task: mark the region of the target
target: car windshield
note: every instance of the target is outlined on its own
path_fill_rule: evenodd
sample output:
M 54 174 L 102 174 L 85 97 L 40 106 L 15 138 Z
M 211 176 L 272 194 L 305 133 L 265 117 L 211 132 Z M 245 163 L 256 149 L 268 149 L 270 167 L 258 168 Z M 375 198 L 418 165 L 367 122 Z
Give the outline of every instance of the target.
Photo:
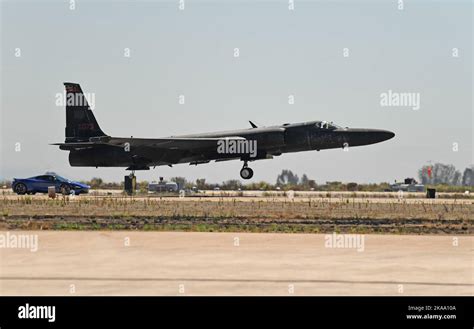
M 57 180 L 65 182 L 69 181 L 69 180 L 58 175 L 55 175 L 55 176 Z

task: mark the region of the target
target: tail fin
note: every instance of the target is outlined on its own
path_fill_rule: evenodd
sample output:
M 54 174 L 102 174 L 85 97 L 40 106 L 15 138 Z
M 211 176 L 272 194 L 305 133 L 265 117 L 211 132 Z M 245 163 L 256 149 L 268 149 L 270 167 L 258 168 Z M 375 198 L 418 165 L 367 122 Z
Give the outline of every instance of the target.
M 97 122 L 79 84 L 66 82 L 64 84 L 66 91 L 66 127 L 65 131 L 66 139 L 66 143 L 71 142 L 79 142 L 88 141 L 92 137 L 106 136 L 106 134 L 102 131 Z

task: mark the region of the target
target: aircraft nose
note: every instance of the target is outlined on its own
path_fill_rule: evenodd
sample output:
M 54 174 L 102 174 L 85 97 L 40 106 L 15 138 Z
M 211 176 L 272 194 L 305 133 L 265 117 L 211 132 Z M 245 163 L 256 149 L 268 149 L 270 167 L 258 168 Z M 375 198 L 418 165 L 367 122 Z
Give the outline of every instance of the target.
M 378 141 L 376 142 L 380 142 L 388 140 L 394 137 L 395 135 L 396 134 L 392 132 L 387 130 L 375 130 L 373 133 L 375 137 Z
M 358 133 L 357 139 L 364 145 L 377 143 L 385 141 L 394 137 L 396 135 L 392 132 L 387 130 L 371 129 L 365 129 L 365 131 L 363 130 L 359 132 Z
M 387 130 L 371 129 L 364 129 L 348 128 L 340 131 L 343 135 L 345 140 L 348 144 L 350 146 L 367 145 L 382 142 L 392 138 L 395 136 L 395 133 Z

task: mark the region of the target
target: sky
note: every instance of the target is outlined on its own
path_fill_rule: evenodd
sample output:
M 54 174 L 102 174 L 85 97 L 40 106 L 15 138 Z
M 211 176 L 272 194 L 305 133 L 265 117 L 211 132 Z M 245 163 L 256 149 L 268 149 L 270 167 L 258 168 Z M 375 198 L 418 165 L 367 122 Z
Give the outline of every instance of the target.
M 461 170 L 474 163 L 472 80 L 473 2 L 466 1 L 294 1 L 294 11 L 288 1 L 184 1 L 184 10 L 180 10 L 180 1 L 7 1 L 1 0 L 0 179 L 35 176 L 51 170 L 69 178 L 84 180 L 99 176 L 107 181 L 121 181 L 128 172 L 123 168 L 82 168 L 69 166 L 67 152 L 48 144 L 64 141 L 65 108 L 56 104 L 57 93 L 63 93 L 63 82 L 78 82 L 86 93 L 93 93 L 95 100 L 94 113 L 103 131 L 112 136 L 154 138 L 185 134 L 246 128 L 250 119 L 260 126 L 325 119 L 345 127 L 386 129 L 396 133 L 396 137 L 383 143 L 355 148 L 295 153 L 251 163 L 255 173 L 252 180 L 274 182 L 282 169 L 289 169 L 299 175 L 306 174 L 320 184 L 330 180 L 356 183 L 389 182 L 415 176 L 424 164 L 440 162 L 454 165 Z M 184 176 L 189 180 L 202 178 L 215 183 L 239 178 L 240 160 L 195 166 L 185 164 L 137 172 L 138 180 L 156 180 L 160 177 Z M 419 95 L 419 110 L 409 106 L 381 106 L 381 95 L 390 92 Z M 289 95 L 294 96 L 294 104 L 289 104 Z M 180 104 L 180 95 L 184 95 L 184 104 Z

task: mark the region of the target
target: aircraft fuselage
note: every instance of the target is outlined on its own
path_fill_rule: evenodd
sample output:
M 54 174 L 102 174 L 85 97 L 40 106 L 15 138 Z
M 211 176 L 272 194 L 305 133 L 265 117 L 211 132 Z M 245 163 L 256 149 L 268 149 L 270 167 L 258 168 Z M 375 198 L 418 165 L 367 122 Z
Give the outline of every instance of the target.
M 143 146 L 129 149 L 106 145 L 89 149 L 71 151 L 70 160 L 71 166 L 118 167 L 128 167 L 139 169 L 153 166 L 168 165 L 183 163 L 199 164 L 215 160 L 237 159 L 250 161 L 268 158 L 285 153 L 350 147 L 373 144 L 392 138 L 394 134 L 386 130 L 339 128 L 323 128 L 317 127 L 318 121 L 295 124 L 289 124 L 278 126 L 253 128 L 238 130 L 174 136 L 169 138 L 229 138 L 238 136 L 250 141 L 255 141 L 257 148 L 256 154 L 238 153 L 219 153 L 217 141 L 215 147 L 208 147 L 199 151 L 188 152 L 185 150 Z

